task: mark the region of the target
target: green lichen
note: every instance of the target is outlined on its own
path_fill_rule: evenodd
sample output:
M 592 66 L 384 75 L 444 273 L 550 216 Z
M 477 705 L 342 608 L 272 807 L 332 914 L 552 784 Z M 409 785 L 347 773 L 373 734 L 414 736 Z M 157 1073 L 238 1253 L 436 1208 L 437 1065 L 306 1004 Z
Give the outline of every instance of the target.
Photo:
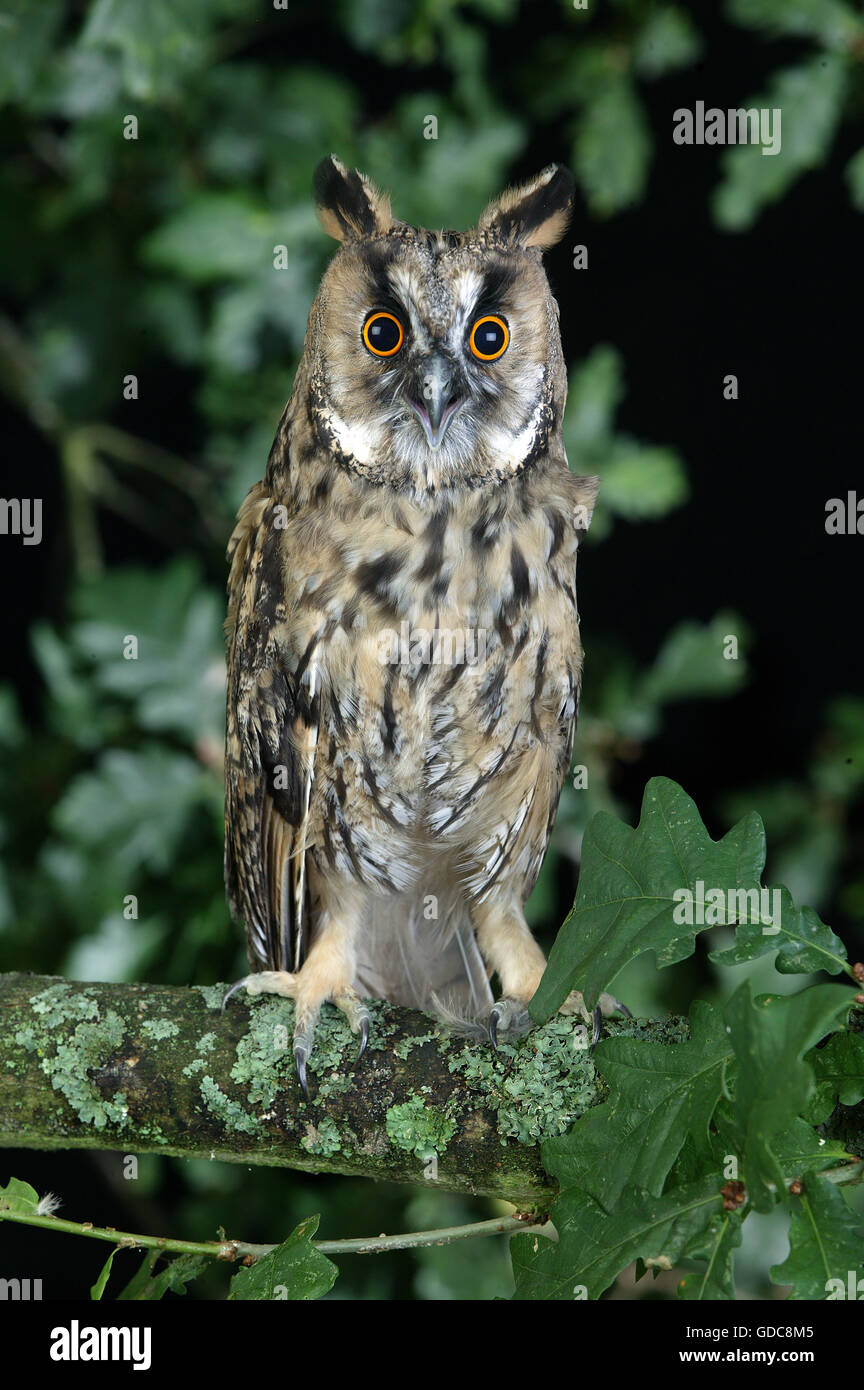
M 238 1042 L 231 1074 L 232 1080 L 245 1087 L 248 1104 L 268 1109 L 282 1092 L 295 1085 L 293 1050 L 294 1003 L 282 997 L 246 996 L 244 1000 L 249 1010 L 249 1024 L 245 1034 Z M 317 1083 L 316 1101 L 323 1103 L 350 1090 L 353 1083 L 354 1061 L 358 1042 L 341 1011 L 330 1005 L 324 1005 L 316 1025 L 313 1051 L 307 1068 Z M 368 1051 L 385 1050 L 397 1026 L 390 1019 L 389 1008 L 384 1001 L 369 1001 L 371 1028 Z M 219 985 L 210 987 L 195 986 L 203 995 L 209 1009 L 221 1006 L 226 987 Z M 184 1075 L 191 1076 L 202 1069 L 197 1058 L 183 1068 Z M 215 1045 L 216 1035 L 209 1032 L 201 1040 L 197 1050 L 204 1051 L 205 1042 Z
M 129 1123 L 125 1092 L 119 1091 L 110 1097 L 104 1097 L 93 1082 L 93 1074 L 104 1068 L 124 1040 L 125 1032 L 123 1021 L 117 1012 L 107 1008 L 100 1017 L 98 1002 L 85 991 L 73 991 L 69 983 L 59 982 L 30 997 L 29 1004 L 38 1021 L 17 1030 L 14 1040 L 28 1051 L 35 1051 L 40 1058 L 40 1068 L 51 1081 L 53 1089 L 63 1094 L 81 1121 L 101 1130 L 111 1123 L 122 1129 Z M 67 1030 L 60 1040 L 52 1035 L 62 1027 Z
M 301 1141 L 301 1146 L 311 1154 L 328 1157 L 340 1151 L 343 1147 L 336 1124 L 331 1117 L 325 1117 L 316 1125 L 308 1124 L 305 1137 Z
M 98 1003 L 85 992 L 73 993 L 70 985 L 64 982 L 60 982 L 29 998 L 29 1002 L 33 1012 L 41 1018 L 43 1027 L 53 1029 L 75 1020 L 97 1019 L 99 1015 Z
M 210 986 L 197 985 L 192 987 L 201 994 L 209 1011 L 221 1011 L 225 996 L 230 986 L 218 983 Z
M 271 998 L 257 1000 L 251 1009 L 248 1029 L 237 1045 L 235 1062 L 231 1072 L 231 1078 L 241 1086 L 248 1086 L 247 1099 L 250 1105 L 261 1104 L 268 1108 L 293 1078 L 293 1051 L 291 1046 L 293 1027 L 293 1004 L 283 998 Z
M 428 1106 L 420 1095 L 415 1095 L 409 1101 L 390 1108 L 386 1116 L 386 1129 L 391 1142 L 396 1146 L 424 1161 L 445 1151 L 456 1129 L 455 1123 L 445 1112 Z
M 213 1078 L 208 1075 L 202 1078 L 200 1085 L 200 1092 L 206 1106 L 228 1129 L 249 1134 L 256 1133 L 259 1122 L 255 1117 L 248 1114 L 238 1102 L 225 1095 Z
M 628 1037 L 667 1044 L 688 1040 L 690 1035 L 689 1020 L 686 1016 L 673 1015 L 661 1018 L 618 1020 L 608 1020 L 605 1025 L 605 1029 L 610 1035 Z
M 578 1117 L 601 1099 L 605 1089 L 590 1058 L 590 1038 L 584 1024 L 574 1024 L 573 1018 L 558 1015 L 514 1046 L 500 1042 L 498 1052 L 468 1045 L 448 1060 L 449 1071 L 461 1073 L 473 1089 L 482 1089 L 484 1104 L 494 1111 L 502 1144 L 513 1137 L 522 1144 L 534 1145 L 544 1139 L 564 1134 Z
M 400 1039 L 394 1044 L 393 1049 L 394 1055 L 406 1060 L 413 1048 L 419 1047 L 430 1041 L 438 1041 L 441 1036 L 439 1029 L 419 1036 L 407 1036 Z
M 316 1101 L 320 1104 L 325 1104 L 330 1100 L 346 1093 L 356 1084 L 352 1074 L 348 1072 L 333 1071 L 320 1079 L 317 1089 Z
M 163 1040 L 178 1034 L 180 1030 L 176 1024 L 165 1019 L 149 1020 L 142 1024 L 142 1032 L 156 1040 Z
M 481 1091 L 484 1105 L 496 1112 L 497 1127 L 503 1145 L 510 1138 L 528 1146 L 564 1134 L 583 1113 L 606 1097 L 606 1085 L 596 1071 L 590 1052 L 590 1037 L 587 1027 L 570 1016 L 558 1015 L 513 1045 L 499 1041 L 498 1052 L 469 1045 L 449 1058 L 449 1071 L 462 1074 L 473 1090 Z M 688 1037 L 687 1019 L 674 1018 L 659 1020 L 606 1020 L 603 1031 L 608 1035 L 650 1039 L 674 1043 Z
M 296 1083 L 293 1055 L 294 1006 L 292 1001 L 279 997 L 255 997 L 249 1000 L 249 1027 L 236 1047 L 236 1059 L 231 1072 L 232 1079 L 247 1089 L 248 1104 L 269 1107 L 280 1094 Z M 322 1104 L 349 1091 L 354 1083 L 354 1068 L 358 1041 L 343 1013 L 334 1006 L 324 1005 L 316 1025 L 313 1050 L 308 1065 L 309 1074 L 317 1081 L 316 1101 Z M 372 1016 L 369 1051 L 385 1049 L 396 1026 L 389 1022 L 387 1005 L 380 1001 L 368 1001 Z
M 214 1049 L 217 1041 L 216 1034 L 212 1032 L 203 1034 L 196 1045 L 196 1051 L 202 1054 L 210 1054 Z M 206 1055 L 202 1055 L 192 1061 L 182 1069 L 184 1075 L 190 1078 L 207 1067 Z

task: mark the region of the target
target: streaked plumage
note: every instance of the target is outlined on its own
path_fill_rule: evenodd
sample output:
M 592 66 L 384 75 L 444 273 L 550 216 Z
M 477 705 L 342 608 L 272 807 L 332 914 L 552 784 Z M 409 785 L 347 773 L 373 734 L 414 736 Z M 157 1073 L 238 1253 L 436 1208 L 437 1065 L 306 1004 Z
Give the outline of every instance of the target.
M 598 481 L 570 473 L 560 436 L 566 381 L 555 306 L 540 256 L 564 231 L 571 195 L 569 175 L 555 166 L 492 204 L 472 233 L 429 232 L 392 220 L 388 204 L 363 177 L 328 159 L 315 177 L 323 226 L 342 241 L 312 307 L 302 360 L 262 480 L 245 499 L 231 542 L 226 799 L 226 882 L 232 911 L 245 924 L 252 970 L 246 989 L 278 991 L 296 998 L 298 1064 L 303 1072 L 320 1004 L 332 999 L 361 1027 L 363 994 L 428 1009 L 436 998 L 475 1015 L 492 1009 L 489 975 L 495 971 L 506 1003 L 498 1013 L 502 1028 L 535 990 L 545 963 L 522 914 L 545 853 L 571 751 L 582 667 L 575 589 L 576 549 L 591 516 Z M 392 357 L 380 358 L 364 345 L 363 330 L 373 310 L 399 322 L 405 341 Z M 483 315 L 506 324 L 509 345 L 497 361 L 476 360 L 467 339 Z

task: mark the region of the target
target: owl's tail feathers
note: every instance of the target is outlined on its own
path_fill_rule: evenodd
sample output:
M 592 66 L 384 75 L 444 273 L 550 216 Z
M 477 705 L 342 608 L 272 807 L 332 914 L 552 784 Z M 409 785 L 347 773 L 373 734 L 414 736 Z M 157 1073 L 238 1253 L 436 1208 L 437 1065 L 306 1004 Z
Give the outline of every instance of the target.
M 429 1001 L 429 1008 L 448 1031 L 458 1036 L 477 1041 L 488 1040 L 488 1012 L 476 1014 L 468 1012 L 459 998 L 450 996 L 443 998 L 432 992 Z
M 452 1016 L 468 1020 L 478 1019 L 490 1011 L 493 1001 L 488 975 L 471 926 L 466 906 L 460 901 L 441 902 L 438 916 L 427 921 L 413 894 L 369 901 L 366 928 L 358 945 L 357 988 L 364 995 L 388 999 L 392 1003 L 437 1014 L 436 998 Z
M 490 1043 L 497 1049 L 499 1039 L 498 1030 L 506 1034 L 505 1042 L 513 1043 L 528 1033 L 534 1025 L 526 1008 L 516 1001 L 501 1000 L 477 1014 L 468 1015 L 450 1002 L 433 995 L 431 999 L 431 1009 L 450 1032 L 473 1041 Z

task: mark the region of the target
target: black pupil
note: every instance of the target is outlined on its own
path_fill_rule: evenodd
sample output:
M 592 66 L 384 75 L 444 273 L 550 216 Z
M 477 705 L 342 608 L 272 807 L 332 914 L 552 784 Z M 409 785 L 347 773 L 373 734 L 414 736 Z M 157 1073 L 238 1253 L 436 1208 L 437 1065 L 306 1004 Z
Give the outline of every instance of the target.
M 474 341 L 477 351 L 485 355 L 490 355 L 499 351 L 503 348 L 505 340 L 505 334 L 502 326 L 493 322 L 486 322 L 477 327 L 474 334 Z
M 398 345 L 400 337 L 400 329 L 395 321 L 389 318 L 377 317 L 370 322 L 368 329 L 368 339 L 373 348 L 383 352 L 390 352 Z

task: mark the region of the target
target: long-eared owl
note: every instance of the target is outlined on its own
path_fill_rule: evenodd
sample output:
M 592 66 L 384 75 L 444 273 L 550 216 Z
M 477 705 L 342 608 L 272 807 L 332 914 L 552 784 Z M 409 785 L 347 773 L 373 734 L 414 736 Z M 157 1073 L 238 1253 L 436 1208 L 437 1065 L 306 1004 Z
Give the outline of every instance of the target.
M 557 165 L 494 201 L 470 232 L 427 231 L 398 220 L 367 178 L 331 157 L 318 166 L 314 188 L 321 224 L 340 243 L 312 306 L 300 366 L 261 481 L 247 494 L 230 543 L 225 879 L 232 912 L 245 924 L 252 974 L 240 983 L 250 992 L 282 993 L 296 1000 L 295 1055 L 302 1084 L 320 1007 L 327 1000 L 341 1008 L 365 1041 L 370 1023 L 364 996 L 486 1019 L 491 1033 L 517 1027 L 546 964 L 522 911 L 544 857 L 572 747 L 582 666 L 575 584 L 577 547 L 590 521 L 598 481 L 570 473 L 560 433 L 567 386 L 556 307 L 540 257 L 566 229 L 572 195 L 571 177 Z

